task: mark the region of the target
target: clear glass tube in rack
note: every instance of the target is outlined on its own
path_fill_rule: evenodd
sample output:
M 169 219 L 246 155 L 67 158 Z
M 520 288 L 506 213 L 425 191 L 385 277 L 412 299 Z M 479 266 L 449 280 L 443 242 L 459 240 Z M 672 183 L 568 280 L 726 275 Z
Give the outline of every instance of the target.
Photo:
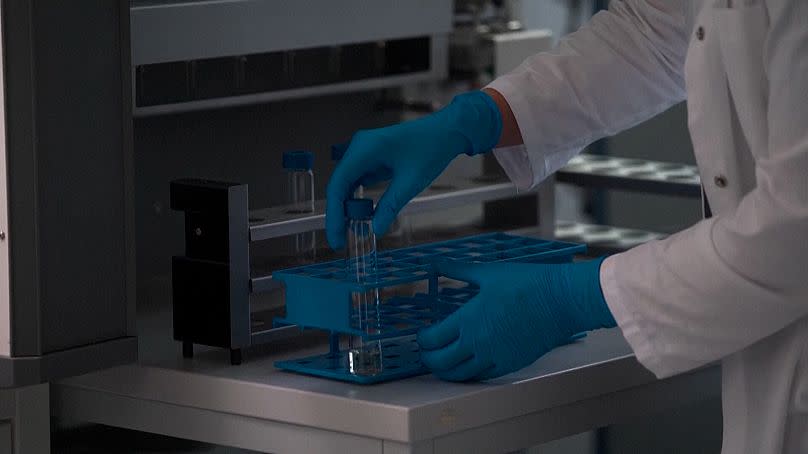
M 347 276 L 355 283 L 367 289 L 352 293 L 351 308 L 352 326 L 366 336 L 379 334 L 381 328 L 379 290 L 374 287 L 377 275 L 376 239 L 372 224 L 373 201 L 369 199 L 348 199 L 345 205 L 345 212 L 347 220 L 346 237 L 347 256 L 346 261 Z M 348 354 L 348 367 L 351 374 L 367 376 L 377 375 L 383 371 L 381 340 L 370 340 L 360 335 L 351 335 L 349 339 Z
M 286 171 L 288 180 L 287 187 L 288 193 L 289 213 L 298 214 L 313 213 L 315 208 L 313 160 L 313 153 L 309 151 L 290 151 L 283 154 L 283 167 Z M 293 237 L 293 252 L 297 263 L 312 263 L 316 258 L 316 235 L 315 231 L 297 233 Z

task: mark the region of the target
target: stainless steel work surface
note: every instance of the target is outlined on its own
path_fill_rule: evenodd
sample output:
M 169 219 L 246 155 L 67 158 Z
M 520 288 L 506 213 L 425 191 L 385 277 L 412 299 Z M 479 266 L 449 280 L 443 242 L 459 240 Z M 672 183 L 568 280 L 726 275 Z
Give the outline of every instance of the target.
M 134 400 L 159 402 L 209 411 L 238 415 L 380 439 L 411 443 L 494 423 L 655 382 L 655 378 L 636 361 L 618 329 L 594 331 L 584 340 L 556 349 L 525 369 L 502 378 L 483 383 L 461 384 L 442 382 L 431 376 L 424 376 L 373 386 L 363 386 L 320 379 L 278 371 L 272 366 L 275 360 L 323 351 L 326 346 L 319 341 L 296 339 L 270 347 L 272 352 L 252 352 L 242 366 L 229 366 L 226 352 L 212 349 L 199 351 L 194 359 L 183 359 L 175 343 L 155 340 L 141 344 L 142 364 L 119 367 L 61 381 L 54 388 L 57 396 L 76 392 L 88 399 L 95 395 L 125 396 Z

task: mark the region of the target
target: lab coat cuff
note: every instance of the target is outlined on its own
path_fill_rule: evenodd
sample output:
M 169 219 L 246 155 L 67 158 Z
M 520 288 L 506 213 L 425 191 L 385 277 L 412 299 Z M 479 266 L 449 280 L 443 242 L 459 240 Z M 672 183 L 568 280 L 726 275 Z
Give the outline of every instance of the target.
M 637 304 L 629 300 L 620 287 L 618 276 L 619 261 L 622 254 L 617 254 L 605 259 L 600 270 L 601 289 L 608 306 L 624 337 L 631 347 L 638 361 L 659 378 L 667 375 L 654 338 L 654 332 L 642 318 L 640 311 L 633 310 L 632 304 Z
M 516 145 L 518 146 L 502 147 L 494 149 L 494 155 L 508 177 L 519 190 L 529 190 L 533 185 L 533 174 L 529 156 L 524 145 Z
M 536 119 L 532 118 L 528 97 L 504 76 L 495 80 L 486 87 L 495 90 L 503 96 L 514 114 L 523 139 L 524 145 L 495 149 L 494 154 L 508 176 L 519 189 L 529 189 L 542 181 L 548 174 L 541 150 L 540 133 L 534 125 L 538 124 Z

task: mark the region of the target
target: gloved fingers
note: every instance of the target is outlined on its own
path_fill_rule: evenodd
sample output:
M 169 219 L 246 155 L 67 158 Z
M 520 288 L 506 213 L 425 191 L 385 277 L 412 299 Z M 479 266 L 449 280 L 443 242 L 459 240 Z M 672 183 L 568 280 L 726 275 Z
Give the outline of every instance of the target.
M 428 327 L 420 331 L 417 336 L 417 340 L 421 350 L 421 355 L 424 356 L 424 351 L 435 350 L 445 347 L 459 339 L 460 335 L 460 329 L 461 323 L 460 316 L 455 312 L 439 323 Z
M 329 245 L 334 249 L 338 249 L 344 246 L 345 228 L 344 205 L 345 200 L 351 196 L 361 178 L 367 173 L 375 169 L 369 168 L 364 161 L 345 158 L 336 167 L 328 183 L 326 194 L 326 234 Z
M 433 374 L 444 380 L 460 382 L 472 380 L 486 371 L 491 369 L 493 365 L 487 362 L 483 362 L 480 358 L 475 356 L 459 364 L 455 367 L 447 371 L 433 370 Z
M 400 210 L 423 189 L 413 182 L 411 178 L 406 178 L 400 175 L 393 174 L 390 184 L 380 199 L 376 207 L 373 223 L 374 230 L 378 236 L 384 235 L 396 218 Z
M 392 172 L 386 168 L 382 168 L 378 170 L 367 174 L 362 177 L 358 183 L 367 188 L 367 187 L 371 187 L 376 185 L 382 182 L 390 180 L 392 177 Z
M 433 371 L 445 371 L 450 370 L 473 357 L 473 353 L 470 347 L 459 338 L 445 347 L 432 350 L 421 350 L 420 357 L 422 363 L 428 368 Z
M 444 260 L 433 264 L 433 270 L 439 274 L 455 280 L 459 280 L 479 285 L 481 285 L 480 272 L 481 265 L 479 264 L 467 263 L 455 261 Z

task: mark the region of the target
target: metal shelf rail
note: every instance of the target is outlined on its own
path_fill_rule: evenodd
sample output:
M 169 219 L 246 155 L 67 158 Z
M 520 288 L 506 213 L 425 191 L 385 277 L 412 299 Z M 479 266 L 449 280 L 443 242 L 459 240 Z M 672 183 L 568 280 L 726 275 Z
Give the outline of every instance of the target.
M 595 255 L 610 254 L 624 251 L 649 241 L 666 238 L 665 234 L 642 230 L 564 221 L 558 221 L 556 225 L 555 238 L 560 241 L 581 243 L 586 244 L 590 253 Z
M 701 197 L 700 179 L 695 166 L 635 159 L 616 158 L 583 154 L 570 161 L 569 165 L 556 173 L 556 181 L 580 185 L 691 197 Z M 471 179 L 456 181 L 449 185 L 441 185 L 439 189 L 428 189 L 409 203 L 401 214 L 415 214 L 452 208 L 473 203 L 480 203 L 512 197 L 520 194 L 512 183 L 506 182 L 486 184 Z M 287 205 L 250 211 L 250 241 L 260 241 L 324 228 L 324 201 L 320 200 L 315 202 L 315 212 L 310 214 L 289 214 Z M 382 194 L 378 191 L 368 191 L 369 197 L 376 198 Z
M 581 186 L 660 194 L 696 198 L 701 197 L 701 182 L 696 166 L 682 164 L 635 159 L 619 158 L 599 155 L 581 154 L 570 160 L 568 165 L 556 173 L 556 181 Z
M 419 196 L 414 199 L 402 210 L 401 214 L 417 214 L 426 212 L 443 210 L 471 204 L 503 199 L 527 193 L 519 193 L 512 183 L 481 184 L 472 180 L 460 180 L 451 184 L 436 186 L 436 189 L 427 189 Z M 280 206 L 250 211 L 250 241 L 260 241 L 324 228 L 325 214 L 325 200 L 317 200 L 315 204 L 315 212 L 306 214 L 289 214 L 289 206 Z M 381 191 L 365 191 L 368 197 L 376 199 L 381 195 Z
M 446 79 L 449 37 L 452 27 L 452 2 L 448 0 L 421 0 L 405 2 L 368 2 L 360 0 L 291 2 L 256 0 L 133 0 L 131 6 L 133 86 L 133 114 L 138 117 L 244 105 L 398 86 L 420 81 Z M 373 17 L 374 20 L 355 22 L 356 17 Z M 377 49 L 390 55 L 378 59 Z M 396 51 L 403 45 L 408 48 L 403 52 Z M 312 72 L 308 68 L 324 68 Z M 422 14 L 427 7 L 431 14 Z

